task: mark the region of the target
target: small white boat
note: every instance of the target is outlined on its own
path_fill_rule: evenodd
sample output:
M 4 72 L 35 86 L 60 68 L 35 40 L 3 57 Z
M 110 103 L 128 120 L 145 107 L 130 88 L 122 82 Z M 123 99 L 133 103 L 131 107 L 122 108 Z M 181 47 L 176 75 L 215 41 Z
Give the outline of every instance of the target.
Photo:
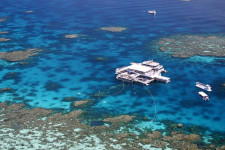
M 151 14 L 156 15 L 156 11 L 154 10 L 148 10 L 148 13 Z
M 213 91 L 212 90 L 210 85 L 201 83 L 200 82 L 196 82 L 196 87 L 200 88 L 209 92 Z
M 205 93 L 202 91 L 198 92 L 199 96 L 202 97 L 203 100 L 205 101 L 209 100 L 209 96 Z

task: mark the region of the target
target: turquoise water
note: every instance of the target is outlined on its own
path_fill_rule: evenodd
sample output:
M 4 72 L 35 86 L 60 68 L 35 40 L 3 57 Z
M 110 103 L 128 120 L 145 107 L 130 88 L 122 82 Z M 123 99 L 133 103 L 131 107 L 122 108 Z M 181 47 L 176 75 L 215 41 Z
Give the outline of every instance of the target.
M 218 88 L 220 84 L 225 83 L 225 73 L 224 58 L 208 57 L 202 57 L 198 56 L 184 59 L 172 57 L 158 50 L 154 42 L 160 38 L 176 34 L 223 34 L 225 30 L 224 13 L 224 2 L 218 0 L 214 1 L 206 0 L 192 1 L 188 2 L 175 0 L 171 1 L 161 0 L 121 1 L 117 0 L 113 1 L 90 0 L 64 1 L 55 0 L 51 1 L 27 1 L 23 0 L 17 1 L 10 0 L 1 2 L 0 9 L 0 18 L 5 17 L 6 21 L 0 23 L 0 31 L 8 31 L 8 34 L 1 34 L 0 37 L 12 39 L 6 42 L 0 42 L 1 51 L 23 50 L 30 48 L 38 48 L 43 50 L 41 54 L 28 59 L 26 65 L 21 65 L 15 62 L 0 61 L 0 88 L 8 87 L 13 88 L 13 92 L 0 93 L 1 101 L 22 102 L 34 107 L 57 109 L 61 111 L 70 111 L 72 102 L 64 101 L 63 98 L 73 96 L 79 99 L 91 98 L 95 103 L 91 107 L 92 115 L 97 117 L 107 113 L 118 114 L 135 114 L 152 118 L 154 114 L 154 104 L 151 96 L 143 86 L 138 84 L 126 84 L 123 91 L 114 96 L 115 91 L 120 91 L 122 82 L 117 80 L 114 73 L 116 68 L 127 65 L 131 62 L 139 62 L 151 59 L 161 63 L 168 72 L 165 76 L 171 77 L 171 82 L 167 84 L 155 82 L 147 87 L 153 95 L 156 102 L 156 120 L 169 120 L 194 125 L 200 125 L 214 131 L 225 131 L 225 119 L 223 115 L 225 102 L 225 93 Z M 204 102 L 196 93 L 200 90 L 195 87 L 195 81 L 211 84 L 213 90 L 210 94 L 210 101 Z M 109 32 L 100 30 L 101 27 L 109 27 L 111 26 L 124 27 L 128 29 L 121 32 Z M 65 39 L 65 34 L 82 34 L 83 36 L 73 39 Z M 100 98 L 89 96 L 99 92 L 104 92 L 110 95 Z M 154 9 L 158 12 L 156 16 L 149 15 L 145 11 Z M 110 92 L 110 86 L 119 86 L 115 89 Z M 9 72 L 16 72 L 9 77 Z M 25 13 L 30 9 L 33 13 Z

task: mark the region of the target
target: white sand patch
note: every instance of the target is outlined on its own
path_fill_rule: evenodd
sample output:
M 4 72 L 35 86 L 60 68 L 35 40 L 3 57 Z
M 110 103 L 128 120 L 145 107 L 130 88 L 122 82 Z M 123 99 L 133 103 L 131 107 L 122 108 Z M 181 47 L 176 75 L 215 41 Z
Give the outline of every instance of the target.
M 204 136 L 202 137 L 204 142 L 208 144 L 212 143 L 210 141 L 214 139 L 210 136 Z
M 95 135 L 91 135 L 87 137 L 83 137 L 79 134 L 78 133 L 78 132 L 83 130 L 78 128 L 74 130 L 74 136 L 73 140 L 66 138 L 64 134 L 63 133 L 56 130 L 51 130 L 41 131 L 37 128 L 33 129 L 21 129 L 19 133 L 15 135 L 14 131 L 15 130 L 7 128 L 3 128 L 5 129 L 0 129 L 0 138 L 2 139 L 0 142 L 0 149 L 24 149 L 28 150 L 39 149 L 62 149 L 67 148 L 70 150 L 106 150 L 106 143 L 102 141 Z M 111 141 L 110 146 L 118 150 L 123 149 L 121 144 L 112 144 L 112 142 L 118 141 L 112 138 Z M 80 135 L 83 138 L 81 139 L 80 140 Z
M 4 133 L 14 131 L 13 129 L 7 128 L 2 128 L 4 129 L 0 129 L 0 133 L 3 132 Z
M 92 135 L 88 137 L 87 137 L 81 141 L 83 142 L 81 143 L 79 143 L 75 142 L 73 147 L 69 148 L 69 150 L 106 150 L 105 145 L 96 135 Z
M 79 132 L 83 130 L 79 128 L 77 128 L 73 130 L 75 131 L 73 132 Z
M 161 130 L 165 129 L 165 125 L 161 123 L 157 122 L 153 121 L 155 122 L 151 121 L 143 121 L 138 124 L 136 126 L 140 129 L 144 131 L 147 127 L 148 128 L 154 131 L 157 130 Z
M 193 56 L 189 58 L 190 61 L 199 62 L 212 63 L 215 59 L 216 57 L 202 56 Z
M 140 146 L 142 146 L 143 150 L 162 150 L 162 148 L 156 148 L 151 146 L 151 144 L 144 144 L 144 145 L 140 143 L 137 144 Z M 163 150 L 173 150 L 171 148 L 165 147 L 167 148 L 163 148 Z
M 110 144 L 110 146 L 117 150 L 122 150 L 123 148 L 121 145 L 117 144 L 116 145 L 114 144 Z

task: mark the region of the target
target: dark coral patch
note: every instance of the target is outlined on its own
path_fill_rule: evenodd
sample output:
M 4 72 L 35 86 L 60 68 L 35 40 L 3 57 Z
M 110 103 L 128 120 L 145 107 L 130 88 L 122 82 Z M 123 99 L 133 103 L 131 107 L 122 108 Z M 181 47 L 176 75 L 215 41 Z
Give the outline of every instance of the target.
M 102 121 L 92 121 L 90 125 L 93 126 L 100 126 L 104 125 L 104 122 Z
M 194 111 L 193 116 L 199 116 L 199 113 L 195 112 Z
M 28 92 L 27 96 L 36 96 L 36 93 L 31 93 L 33 92 L 29 93 Z
M 65 97 L 64 96 L 63 101 L 68 102 L 72 102 L 76 100 L 77 100 L 77 98 L 73 96 L 68 96 L 70 97 Z
M 214 83 L 210 85 L 212 86 L 214 95 L 221 99 L 222 100 L 224 100 L 225 98 L 225 78 L 218 78 L 211 83 Z
M 178 112 L 174 111 L 173 111 L 161 110 L 163 111 L 159 111 L 158 114 L 169 114 L 174 115 Z
M 210 120 L 210 117 L 206 115 L 204 115 L 203 118 L 208 120 L 209 118 Z
M 57 76 L 54 74 L 49 74 L 48 77 L 51 78 Z
M 214 117 L 213 120 L 216 121 L 220 121 L 222 119 L 219 117 Z
M 21 81 L 20 74 L 17 72 L 10 72 L 6 74 L 5 74 L 2 79 L 3 81 L 6 80 L 14 80 L 15 83 L 17 83 Z
M 60 80 L 62 82 L 66 82 L 70 80 L 69 78 L 64 78 Z
M 60 83 L 51 81 L 49 81 L 45 84 L 44 88 L 48 91 L 53 91 L 57 92 L 61 89 L 64 88 Z
M 5 93 L 5 92 L 9 93 L 13 91 L 13 89 L 8 87 L 4 88 L 2 88 L 0 89 L 0 93 Z
M 213 104 L 204 103 L 200 100 L 184 100 L 179 102 L 180 107 L 185 108 L 187 108 L 198 107 L 196 106 L 201 107 L 211 107 L 212 105 Z
M 45 66 L 47 67 L 41 67 L 39 68 L 43 71 L 47 71 L 53 68 L 51 67 Z
M 56 97 L 53 97 L 53 100 L 58 100 L 60 98 Z

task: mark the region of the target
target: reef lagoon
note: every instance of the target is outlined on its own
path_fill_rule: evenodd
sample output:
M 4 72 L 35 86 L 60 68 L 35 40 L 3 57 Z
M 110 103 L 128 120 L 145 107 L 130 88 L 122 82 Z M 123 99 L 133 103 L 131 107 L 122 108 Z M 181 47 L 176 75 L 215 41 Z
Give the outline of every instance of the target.
M 9 0 L 1 1 L 0 10 L 0 127 L 0 149 L 36 149 L 103 150 L 113 149 L 117 150 L 132 149 L 144 150 L 177 149 L 204 149 L 221 150 L 225 149 L 225 117 L 224 113 L 225 99 L 225 8 L 225 2 L 220 0 L 158 0 L 122 1 L 116 0 L 112 1 L 90 0 L 62 1 L 58 0 L 46 1 Z M 141 62 L 146 60 L 152 60 L 161 63 L 168 72 L 164 75 L 172 80 L 167 84 L 154 81 L 148 86 L 136 83 L 126 83 L 116 79 L 115 69 L 127 65 L 131 62 Z M 213 92 L 206 92 L 210 96 L 210 101 L 204 101 L 197 93 L 202 90 L 195 87 L 195 82 L 210 84 Z M 157 10 L 157 15 L 148 14 L 147 10 Z

